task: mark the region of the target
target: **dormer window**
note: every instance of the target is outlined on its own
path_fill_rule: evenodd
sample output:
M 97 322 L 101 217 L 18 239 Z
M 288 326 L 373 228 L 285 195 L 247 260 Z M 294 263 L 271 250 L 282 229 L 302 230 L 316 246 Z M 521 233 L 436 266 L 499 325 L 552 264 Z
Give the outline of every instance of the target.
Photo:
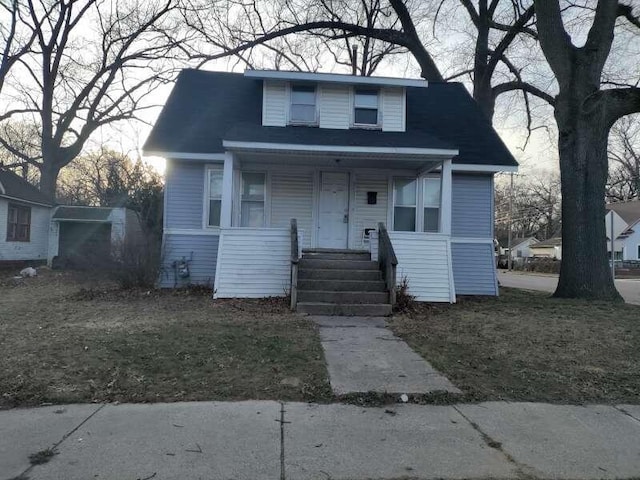
M 354 126 L 365 126 L 374 127 L 379 125 L 379 94 L 378 90 L 372 89 L 355 89 L 354 94 Z
M 294 124 L 302 124 L 313 125 L 317 123 L 316 108 L 316 88 L 312 85 L 291 85 L 291 101 L 290 108 L 289 123 Z

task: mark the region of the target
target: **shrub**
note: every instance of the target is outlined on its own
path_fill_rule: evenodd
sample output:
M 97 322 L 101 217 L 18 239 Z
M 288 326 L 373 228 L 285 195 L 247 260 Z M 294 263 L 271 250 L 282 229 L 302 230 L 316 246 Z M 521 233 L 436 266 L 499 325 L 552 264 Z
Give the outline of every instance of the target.
M 144 235 L 132 240 L 125 240 L 124 244 L 119 250 L 118 260 L 114 264 L 112 270 L 112 275 L 114 279 L 122 289 L 144 288 L 154 288 L 159 275 L 161 262 L 160 242 L 158 242 L 157 237 L 150 235 Z
M 408 313 L 414 311 L 416 307 L 416 302 L 415 297 L 409 293 L 409 282 L 407 277 L 403 276 L 401 280 L 397 283 L 396 288 L 396 301 L 394 306 L 394 311 L 401 313 Z

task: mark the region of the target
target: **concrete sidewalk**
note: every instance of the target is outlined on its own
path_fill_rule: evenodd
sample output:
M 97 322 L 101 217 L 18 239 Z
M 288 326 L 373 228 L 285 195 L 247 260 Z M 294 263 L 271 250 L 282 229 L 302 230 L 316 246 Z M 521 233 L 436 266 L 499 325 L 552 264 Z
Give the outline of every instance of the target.
M 312 316 L 308 317 L 319 326 L 320 339 L 324 352 L 332 390 L 337 395 L 368 392 L 391 393 L 423 393 L 437 392 L 462 393 L 449 380 L 436 370 L 421 356 L 416 353 L 401 339 L 395 336 L 387 327 L 385 317 L 333 316 Z
M 640 476 L 640 406 L 562 406 L 545 404 L 496 402 L 447 406 L 394 405 L 379 409 L 339 404 L 320 405 L 266 401 L 243 402 L 201 402 L 168 404 L 74 405 L 0 411 L 0 480 L 19 479 L 109 480 L 224 479 L 376 479 L 409 478 L 423 479 L 540 478 L 589 479 L 627 478 Z M 29 456 L 50 449 L 56 453 L 45 464 L 30 465 Z

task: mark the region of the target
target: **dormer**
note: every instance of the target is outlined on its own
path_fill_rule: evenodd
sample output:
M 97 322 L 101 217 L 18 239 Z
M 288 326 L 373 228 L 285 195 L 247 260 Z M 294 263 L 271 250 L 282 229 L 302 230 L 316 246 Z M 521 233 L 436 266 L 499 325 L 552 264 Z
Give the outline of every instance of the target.
M 367 77 L 348 75 L 274 71 L 247 70 L 245 76 L 263 79 L 262 125 L 283 127 L 298 126 L 333 129 L 364 129 L 403 133 L 406 129 L 406 87 L 426 88 L 428 84 L 423 80 L 404 79 L 380 77 Z

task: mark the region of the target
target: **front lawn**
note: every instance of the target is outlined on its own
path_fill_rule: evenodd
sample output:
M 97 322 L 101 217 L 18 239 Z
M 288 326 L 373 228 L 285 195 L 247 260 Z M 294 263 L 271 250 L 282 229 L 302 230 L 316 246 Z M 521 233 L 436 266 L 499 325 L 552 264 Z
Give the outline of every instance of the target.
M 43 270 L 41 277 L 15 282 L 7 278 L 9 272 L 0 273 L 0 407 L 24 406 L 48 403 L 107 401 L 136 402 L 203 400 L 277 399 L 282 400 L 324 400 L 332 397 L 316 328 L 311 322 L 289 313 L 284 299 L 248 301 L 212 301 L 210 293 L 199 291 L 173 293 L 150 291 L 120 291 L 106 281 L 74 273 L 62 273 Z
M 465 393 L 464 400 L 546 401 L 560 403 L 640 403 L 640 306 L 554 299 L 547 294 L 513 289 L 502 289 L 500 298 L 474 299 L 460 299 L 458 304 L 450 306 L 439 305 L 422 308 L 414 314 L 397 316 L 390 322 L 395 334 L 403 338 Z

